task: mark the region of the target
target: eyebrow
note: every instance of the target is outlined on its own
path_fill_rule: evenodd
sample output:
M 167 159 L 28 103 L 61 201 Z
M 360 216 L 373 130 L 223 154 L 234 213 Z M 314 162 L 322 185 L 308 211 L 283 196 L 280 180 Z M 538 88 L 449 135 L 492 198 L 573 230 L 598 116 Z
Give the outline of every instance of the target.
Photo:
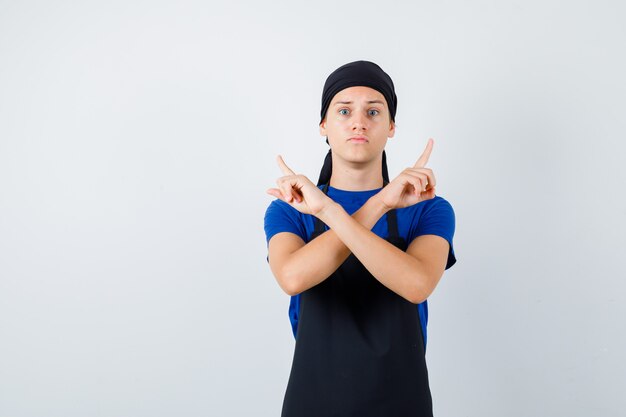
M 385 105 L 384 104 L 384 102 L 380 100 L 371 100 L 366 102 L 369 104 L 377 103 Z M 350 101 L 339 101 L 335 103 L 334 104 L 334 105 L 345 104 L 351 104 L 354 102 Z

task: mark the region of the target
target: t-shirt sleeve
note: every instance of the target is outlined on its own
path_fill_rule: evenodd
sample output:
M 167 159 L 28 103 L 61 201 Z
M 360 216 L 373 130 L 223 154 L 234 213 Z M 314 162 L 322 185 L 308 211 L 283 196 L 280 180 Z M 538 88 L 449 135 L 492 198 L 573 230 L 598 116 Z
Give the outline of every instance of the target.
M 288 204 L 281 200 L 277 199 L 270 203 L 266 211 L 264 218 L 264 228 L 266 236 L 266 243 L 268 247 L 271 237 L 280 232 L 291 232 L 301 237 L 306 242 L 306 231 L 299 211 L 295 209 Z M 269 253 L 266 258 L 269 263 Z
M 443 198 L 438 196 L 428 202 L 419 216 L 419 219 L 413 221 L 409 235 L 409 245 L 415 237 L 422 235 L 431 234 L 440 236 L 446 239 L 449 244 L 449 251 L 446 266 L 446 270 L 456 263 L 456 257 L 454 252 L 453 239 L 455 228 L 455 213 L 450 203 Z

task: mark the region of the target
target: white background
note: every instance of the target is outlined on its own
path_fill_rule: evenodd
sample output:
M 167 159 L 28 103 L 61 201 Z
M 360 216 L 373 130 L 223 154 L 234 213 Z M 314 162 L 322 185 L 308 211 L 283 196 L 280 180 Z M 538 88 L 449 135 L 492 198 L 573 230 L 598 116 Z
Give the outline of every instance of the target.
M 360 58 L 376 62 L 393 78 L 398 96 L 397 131 L 386 147 L 391 178 L 416 161 L 430 136 L 436 140 L 429 165 L 437 176 L 437 192 L 455 208 L 457 225 L 454 242 L 458 263 L 446 272 L 430 300 L 427 359 L 436 416 L 621 416 L 626 408 L 625 276 L 622 259 L 625 247 L 624 144 L 626 129 L 626 8 L 620 1 L 365 1 L 299 2 L 116 1 L 104 2 L 39 1 L 0 2 L 0 417 L 45 416 L 279 416 L 295 345 L 287 314 L 289 297 L 279 288 L 267 264 L 263 217 L 272 197 L 265 193 L 281 174 L 274 158 L 280 153 L 290 167 L 316 181 L 328 148 L 317 129 L 324 79 L 340 65 Z

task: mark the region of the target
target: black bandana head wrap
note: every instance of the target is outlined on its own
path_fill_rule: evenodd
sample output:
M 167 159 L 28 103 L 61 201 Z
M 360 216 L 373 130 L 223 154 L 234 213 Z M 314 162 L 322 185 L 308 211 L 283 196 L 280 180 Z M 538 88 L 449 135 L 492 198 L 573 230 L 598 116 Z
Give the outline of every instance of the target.
M 322 96 L 322 103 L 320 124 L 322 123 L 332 99 L 337 93 L 346 88 L 354 86 L 364 86 L 372 88 L 380 92 L 385 98 L 390 112 L 391 120 L 395 122 L 395 117 L 397 105 L 397 98 L 392 80 L 377 64 L 369 61 L 359 60 L 344 65 L 338 68 L 330 74 L 325 83 Z M 329 149 L 318 181 L 318 185 L 325 184 L 329 182 L 332 171 L 332 161 L 331 150 Z M 389 182 L 387 168 L 385 151 L 383 151 L 382 160 L 382 164 L 383 178 L 386 184 Z M 327 137 L 325 142 L 329 144 Z
M 323 87 L 321 114 L 320 125 L 323 120 L 332 99 L 337 93 L 346 88 L 354 86 L 364 86 L 372 88 L 380 92 L 385 98 L 388 106 L 392 121 L 395 121 L 395 117 L 397 105 L 397 100 L 392 79 L 376 64 L 372 62 L 360 60 L 343 65 L 330 74 Z

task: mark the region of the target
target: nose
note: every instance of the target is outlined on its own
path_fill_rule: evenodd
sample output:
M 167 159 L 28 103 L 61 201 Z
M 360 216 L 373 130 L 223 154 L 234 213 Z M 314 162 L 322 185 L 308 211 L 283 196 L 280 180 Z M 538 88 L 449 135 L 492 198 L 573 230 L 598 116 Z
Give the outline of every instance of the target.
M 353 117 L 352 120 L 352 129 L 355 130 L 367 130 L 367 120 L 365 116 L 359 112 L 356 112 Z

